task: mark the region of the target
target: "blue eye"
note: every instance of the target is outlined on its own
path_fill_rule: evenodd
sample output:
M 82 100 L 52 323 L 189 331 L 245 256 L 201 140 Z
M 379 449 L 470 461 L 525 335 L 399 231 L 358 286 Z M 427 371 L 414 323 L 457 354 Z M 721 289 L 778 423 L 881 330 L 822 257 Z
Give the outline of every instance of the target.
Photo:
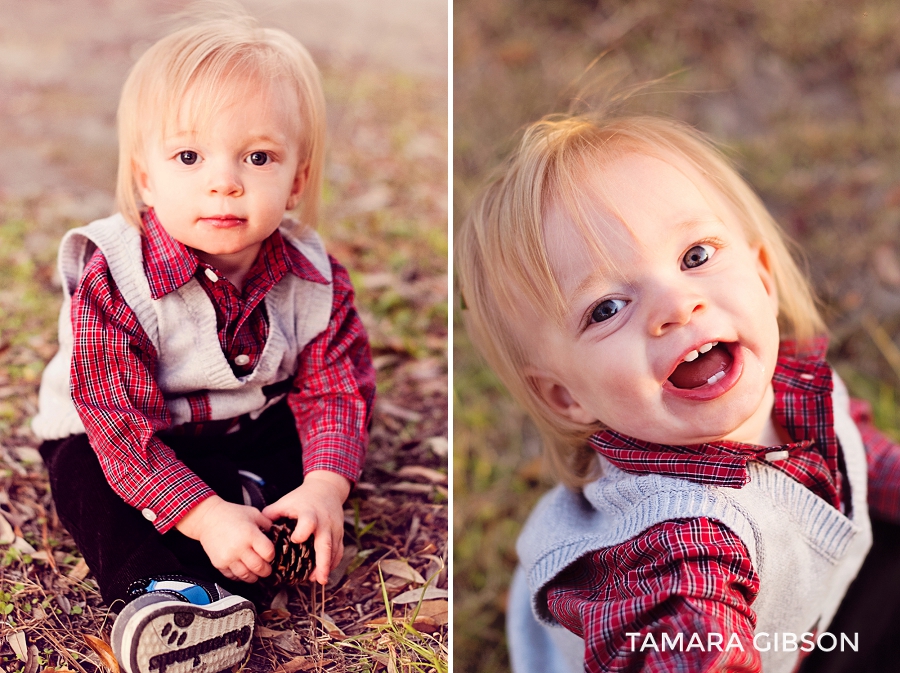
M 622 309 L 624 308 L 627 302 L 621 299 L 607 299 L 600 302 L 594 309 L 591 314 L 591 322 L 596 323 L 602 322 L 612 317 Z
M 192 151 L 183 151 L 179 153 L 179 159 L 183 164 L 188 165 L 192 165 L 196 163 L 198 156 L 196 152 Z
M 693 247 L 686 252 L 682 260 L 683 268 L 689 269 L 698 267 L 706 263 L 715 253 L 715 248 L 709 245 L 701 244 Z
M 269 158 L 266 152 L 254 152 L 248 157 L 251 163 L 256 166 L 262 166 L 269 162 Z

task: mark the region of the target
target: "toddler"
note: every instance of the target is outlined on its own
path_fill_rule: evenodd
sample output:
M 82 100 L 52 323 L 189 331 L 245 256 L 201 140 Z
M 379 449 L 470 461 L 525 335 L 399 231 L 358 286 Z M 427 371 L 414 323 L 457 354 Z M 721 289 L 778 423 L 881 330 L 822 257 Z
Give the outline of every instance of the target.
M 791 257 L 778 227 L 759 200 L 718 151 L 695 130 L 674 121 L 649 117 L 549 117 L 529 127 L 515 152 L 476 203 L 456 239 L 458 273 L 467 330 L 483 356 L 540 427 L 550 460 L 562 484 L 543 497 L 526 524 L 517 544 L 520 559 L 510 596 L 507 627 L 513 671 L 793 671 L 810 651 L 805 670 L 846 657 L 845 670 L 863 670 L 862 657 L 880 657 L 878 640 L 895 607 L 888 599 L 872 614 L 879 587 L 865 579 L 890 559 L 897 574 L 897 525 L 900 521 L 900 449 L 871 428 L 864 404 L 850 401 L 843 383 L 824 361 L 825 330 L 806 282 Z M 878 519 L 873 552 L 870 513 Z
M 261 589 L 252 583 L 271 574 L 275 548 L 265 533 L 280 518 L 296 520 L 291 542 L 315 541 L 314 579 L 323 585 L 343 552 L 343 503 L 362 468 L 376 383 L 367 338 L 354 305 L 348 272 L 329 256 L 316 233 L 325 135 L 324 103 L 318 72 L 305 49 L 282 30 L 263 29 L 248 17 L 236 15 L 202 21 L 164 37 L 138 60 L 125 83 L 118 112 L 120 152 L 117 191 L 118 214 L 66 233 L 58 255 L 65 296 L 60 319 L 60 349 L 42 376 L 39 413 L 34 420 L 59 516 L 79 546 L 109 605 L 125 603 L 113 626 L 112 646 L 125 672 L 220 671 L 242 661 L 249 649 Z M 297 209 L 299 223 L 286 218 L 285 211 Z

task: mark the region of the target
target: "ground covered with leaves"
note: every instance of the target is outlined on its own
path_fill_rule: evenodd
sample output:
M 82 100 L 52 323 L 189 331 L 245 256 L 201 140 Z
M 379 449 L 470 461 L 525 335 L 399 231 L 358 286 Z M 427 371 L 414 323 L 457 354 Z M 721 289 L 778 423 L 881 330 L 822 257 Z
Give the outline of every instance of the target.
M 328 54 L 315 54 L 323 68 L 331 134 L 321 232 L 330 251 L 350 270 L 362 318 L 369 332 L 378 375 L 379 396 L 365 471 L 346 504 L 345 557 L 324 592 L 307 584 L 281 591 L 259 617 L 250 657 L 240 671 L 445 671 L 447 667 L 447 520 L 447 298 L 446 79 L 376 69 L 363 63 L 329 63 Z M 62 294 L 55 271 L 55 248 L 64 230 L 108 213 L 116 156 L 110 146 L 110 103 L 39 82 L 3 80 L 5 132 L 34 123 L 30 116 L 58 122 L 59 141 L 48 155 L 48 169 L 61 174 L 62 185 L 29 193 L 0 193 L 0 671 L 22 673 L 117 670 L 107 645 L 111 624 L 87 565 L 56 517 L 46 476 L 27 420 L 35 414 L 40 371 L 56 349 L 56 321 Z M 61 121 L 68 114 L 76 125 L 86 118 L 102 130 L 99 140 L 83 153 Z M 130 53 L 124 49 L 113 56 L 127 61 Z
M 827 5 L 806 0 L 715 1 L 674 0 L 500 0 L 491 3 L 457 0 L 454 4 L 454 216 L 457 223 L 489 173 L 514 144 L 518 128 L 546 114 L 565 111 L 576 97 L 582 110 L 601 99 L 608 83 L 639 84 L 665 77 L 665 81 L 632 101 L 632 109 L 671 115 L 697 126 L 721 143 L 782 226 L 803 250 L 831 332 L 829 359 L 856 395 L 872 401 L 877 425 L 900 440 L 900 347 L 900 142 L 895 123 L 900 113 L 900 43 L 896 41 L 900 12 L 895 2 L 855 0 Z M 550 482 L 538 457 L 540 449 L 536 431 L 474 355 L 461 326 L 454 333 L 454 667 L 457 671 L 495 673 L 508 670 L 503 623 L 508 583 L 516 561 L 514 542 L 526 515 Z

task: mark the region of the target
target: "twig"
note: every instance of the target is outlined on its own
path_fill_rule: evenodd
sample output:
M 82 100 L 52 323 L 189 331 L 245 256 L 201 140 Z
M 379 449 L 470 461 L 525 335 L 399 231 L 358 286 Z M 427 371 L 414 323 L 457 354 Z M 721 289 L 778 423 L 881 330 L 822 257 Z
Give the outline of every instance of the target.
M 882 326 L 868 313 L 864 313 L 861 318 L 862 325 L 894 372 L 898 379 L 900 379 L 900 350 Z

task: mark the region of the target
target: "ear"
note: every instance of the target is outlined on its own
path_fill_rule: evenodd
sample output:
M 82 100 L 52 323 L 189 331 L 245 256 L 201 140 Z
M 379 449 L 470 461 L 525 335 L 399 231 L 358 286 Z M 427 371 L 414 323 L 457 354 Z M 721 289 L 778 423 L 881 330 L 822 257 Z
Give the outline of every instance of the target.
M 139 194 L 144 204 L 149 207 L 154 207 L 153 192 L 150 185 L 149 176 L 143 164 L 136 160 L 132 162 L 132 170 L 134 178 L 134 182 L 137 188 Z
M 295 208 L 299 202 L 309 179 L 310 171 L 310 164 L 307 162 L 303 167 L 299 167 L 294 179 L 286 206 L 286 210 L 291 210 Z
M 536 368 L 528 367 L 526 373 L 534 390 L 543 403 L 556 414 L 571 421 L 585 425 L 594 423 L 597 419 L 582 406 L 571 393 L 569 389 L 551 374 L 545 371 Z
M 764 245 L 760 244 L 756 245 L 757 259 L 757 270 L 761 280 L 772 303 L 775 314 L 778 315 L 779 302 L 777 289 L 772 269 L 770 253 Z

